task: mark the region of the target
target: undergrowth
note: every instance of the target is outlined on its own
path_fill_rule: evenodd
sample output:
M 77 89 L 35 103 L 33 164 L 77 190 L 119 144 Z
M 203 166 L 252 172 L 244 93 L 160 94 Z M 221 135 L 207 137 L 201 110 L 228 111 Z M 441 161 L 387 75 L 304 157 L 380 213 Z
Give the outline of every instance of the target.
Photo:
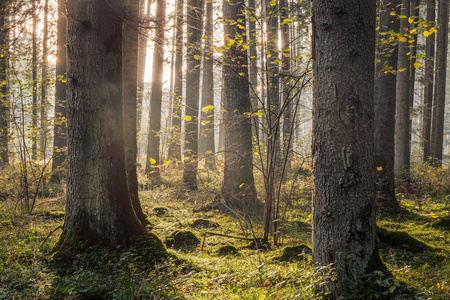
M 313 287 L 319 285 L 325 280 L 313 266 L 310 252 L 304 251 L 287 258 L 282 255 L 286 247 L 306 249 L 311 246 L 311 227 L 310 212 L 311 206 L 309 177 L 305 177 L 294 187 L 295 193 L 284 224 L 281 246 L 273 246 L 268 250 L 248 247 L 254 234 L 259 238 L 262 234 L 262 217 L 257 208 L 246 212 L 231 210 L 219 206 L 210 210 L 192 212 L 213 202 L 220 191 L 220 176 L 211 171 L 200 171 L 199 191 L 184 189 L 181 183 L 180 167 L 174 166 L 163 171 L 163 183 L 151 190 L 141 191 L 141 200 L 144 211 L 149 217 L 151 230 L 164 241 L 176 230 L 191 231 L 202 242 L 198 247 L 169 249 L 170 258 L 155 264 L 143 263 L 134 247 L 113 249 L 91 248 L 85 252 L 77 254 L 71 262 L 63 263 L 55 262 L 51 252 L 59 237 L 64 214 L 64 198 L 39 198 L 33 215 L 20 213 L 13 198 L 4 199 L 0 203 L 0 299 L 320 299 Z M 380 232 L 380 254 L 395 279 L 387 277 L 381 273 L 375 272 L 363 278 L 363 288 L 359 294 L 366 299 L 450 299 L 449 280 L 450 276 L 448 228 L 433 226 L 434 222 L 445 217 L 449 208 L 446 202 L 446 187 L 433 192 L 433 183 L 422 178 L 419 170 L 409 191 L 400 190 L 399 198 L 404 209 L 399 215 L 379 217 L 378 222 Z M 234 250 L 227 254 L 219 250 L 225 246 Z M 446 179 L 440 178 L 435 181 L 445 186 Z M 438 175 L 447 174 L 445 170 L 440 170 Z

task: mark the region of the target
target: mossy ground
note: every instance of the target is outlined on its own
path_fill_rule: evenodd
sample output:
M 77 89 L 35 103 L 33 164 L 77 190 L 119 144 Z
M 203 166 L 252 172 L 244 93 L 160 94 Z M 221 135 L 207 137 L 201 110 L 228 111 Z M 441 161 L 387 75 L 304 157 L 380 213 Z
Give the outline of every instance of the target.
M 149 299 L 153 298 L 182 299 L 309 299 L 319 298 L 314 293 L 313 284 L 324 280 L 317 276 L 311 262 L 311 255 L 307 253 L 291 261 L 280 261 L 274 258 L 282 256 L 284 248 L 303 244 L 311 247 L 309 182 L 300 182 L 295 189 L 293 205 L 288 211 L 280 246 L 272 246 L 269 251 L 253 250 L 245 247 L 250 241 L 209 235 L 204 240 L 204 232 L 209 231 L 225 235 L 252 238 L 252 230 L 257 238 L 262 236 L 262 214 L 258 211 L 247 211 L 245 219 L 238 217 L 238 212 L 219 209 L 194 213 L 193 210 L 214 201 L 220 187 L 220 177 L 209 172 L 201 172 L 198 192 L 182 188 L 179 168 L 162 172 L 164 183 L 151 190 L 141 192 L 141 200 L 144 211 L 153 225 L 152 232 L 162 240 L 179 230 L 190 230 L 204 243 L 202 252 L 201 245 L 188 251 L 169 249 L 170 256 L 166 260 L 156 263 L 141 258 L 148 255 L 142 252 L 139 247 L 122 247 L 115 249 L 90 248 L 87 252 L 77 254 L 71 262 L 64 264 L 53 261 L 51 252 L 61 233 L 60 228 L 44 242 L 49 233 L 63 223 L 64 200 L 39 198 L 35 215 L 20 215 L 12 199 L 0 202 L 0 298 L 13 299 Z M 375 281 L 376 287 L 366 293 L 368 299 L 450 299 L 450 243 L 446 229 L 430 226 L 434 221 L 446 215 L 448 208 L 439 198 L 430 198 L 420 202 L 420 210 L 416 199 L 410 195 L 398 195 L 405 210 L 400 216 L 389 216 L 379 217 L 378 226 L 391 236 L 398 233 L 406 239 L 400 241 L 397 235 L 390 243 L 388 239 L 380 240 L 380 254 L 396 280 L 388 279 L 377 273 L 372 274 L 369 279 Z M 211 220 L 221 225 L 216 228 L 194 228 L 190 226 L 196 219 Z M 218 249 L 231 244 L 238 249 L 237 254 L 221 255 Z M 154 207 L 165 207 L 171 212 L 160 216 L 151 213 Z

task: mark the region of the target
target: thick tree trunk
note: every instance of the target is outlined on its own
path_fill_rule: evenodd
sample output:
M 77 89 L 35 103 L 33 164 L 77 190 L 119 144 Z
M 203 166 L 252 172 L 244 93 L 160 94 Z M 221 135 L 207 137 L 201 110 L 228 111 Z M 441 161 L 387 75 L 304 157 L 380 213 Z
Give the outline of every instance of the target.
M 67 0 L 68 27 L 68 73 L 68 171 L 66 213 L 63 231 L 60 241 L 61 246 L 77 247 L 81 243 L 111 246 L 123 245 L 136 235 L 146 234 L 145 230 L 137 218 L 132 206 L 128 190 L 126 174 L 123 123 L 122 78 L 122 21 L 116 12 L 124 9 L 103 1 L 77 0 Z
M 67 103 L 66 99 L 66 74 L 67 64 L 66 41 L 66 37 L 67 21 L 65 11 L 66 8 L 64 3 L 58 1 L 57 6 L 58 19 L 57 24 L 56 67 L 55 99 L 54 112 L 55 110 L 54 125 L 53 154 L 51 181 L 59 181 L 65 177 L 67 152 L 67 133 L 66 124 L 67 111 L 66 107 Z
M 437 35 L 436 60 L 436 81 L 433 110 L 431 142 L 431 151 L 432 161 L 434 165 L 442 165 L 444 130 L 445 104 L 446 86 L 447 59 L 448 39 L 448 23 L 449 15 L 448 6 L 449 8 L 448 0 L 439 0 L 438 15 L 438 21 L 439 27 Z
M 184 0 L 177 0 L 176 17 L 177 15 L 176 24 L 176 43 L 175 66 L 174 97 L 172 119 L 171 139 L 169 142 L 169 158 L 173 158 L 177 160 L 181 160 L 181 117 L 183 81 L 183 14 Z
M 376 235 L 373 146 L 374 118 L 373 112 L 375 35 L 376 2 L 369 0 L 315 0 L 312 9 L 314 20 L 313 27 L 315 46 L 313 66 L 314 70 L 313 139 L 313 167 L 314 181 L 313 204 L 313 257 L 317 266 L 332 268 L 331 280 L 319 288 L 328 291 L 330 299 L 339 299 L 342 295 L 355 293 L 354 285 L 360 281 L 361 275 L 369 273 L 381 262 L 376 245 Z
M 122 55 L 123 89 L 124 142 L 125 148 L 125 161 L 128 187 L 133 207 L 138 218 L 143 225 L 147 223 L 147 217 L 142 210 L 141 204 L 139 198 L 138 192 L 137 163 L 137 130 L 136 126 L 137 110 L 137 87 L 138 65 L 139 37 L 139 0 L 127 0 L 125 20 L 123 27 Z
M 211 46 L 213 45 L 213 4 L 211 1 L 206 3 L 205 35 L 204 36 L 208 37 L 205 41 L 205 48 L 203 52 L 203 69 L 202 92 L 202 97 L 201 104 L 202 110 L 201 127 L 201 136 L 203 136 L 204 146 L 204 154 L 206 154 L 205 163 L 206 167 L 213 168 L 215 164 L 215 148 L 214 141 L 215 137 L 214 132 L 214 110 L 210 106 L 214 107 L 214 85 L 213 58 Z
M 202 1 L 198 0 L 187 0 L 187 48 L 186 69 L 186 84 L 185 133 L 184 156 L 184 163 L 183 182 L 191 189 L 197 189 L 197 172 L 198 162 L 197 158 L 198 152 L 198 117 L 200 69 L 201 43 L 202 21 Z
M 395 146 L 395 119 L 396 97 L 396 82 L 397 78 L 396 73 L 398 61 L 398 51 L 397 42 L 389 35 L 384 35 L 378 34 L 390 31 L 397 32 L 400 25 L 398 15 L 391 15 L 402 2 L 399 0 L 394 1 L 385 0 L 381 1 L 381 8 L 379 16 L 379 28 L 377 39 L 378 48 L 376 53 L 377 59 L 375 77 L 374 107 L 375 123 L 374 137 L 375 141 L 374 145 L 375 155 L 375 166 L 378 170 L 376 178 L 379 195 L 378 203 L 383 207 L 398 207 L 398 203 L 395 199 L 395 183 L 394 168 Z
M 256 197 L 256 192 L 254 184 L 252 152 L 252 141 L 251 120 L 247 115 L 251 110 L 251 105 L 249 91 L 248 78 L 247 57 L 246 52 L 241 46 L 245 41 L 245 16 L 242 12 L 244 11 L 244 0 L 238 0 L 228 1 L 223 0 L 223 18 L 228 21 L 224 27 L 225 45 L 230 45 L 226 53 L 224 60 L 224 81 L 223 118 L 225 134 L 225 153 L 224 180 L 222 188 L 222 195 L 228 203 L 239 208 L 243 208 L 255 203 Z M 231 45 L 230 40 L 236 41 Z
M 166 0 L 157 0 L 156 5 L 156 27 L 153 53 L 152 76 L 151 94 L 149 116 L 148 144 L 147 149 L 147 155 L 145 171 L 148 177 L 156 181 L 160 179 L 159 167 L 160 163 L 160 140 L 161 118 L 162 96 L 162 85 L 164 61 L 164 33 L 166 9 Z
M 426 54 L 424 84 L 423 116 L 422 127 L 422 140 L 423 162 L 427 162 L 430 161 L 431 152 L 431 148 L 430 144 L 431 140 L 431 123 L 433 99 L 434 73 L 435 42 L 436 35 L 431 33 L 426 39 Z M 432 27 L 435 23 L 436 5 L 436 0 L 427 0 L 427 21 Z
M 399 180 L 399 184 L 404 186 L 408 183 L 410 175 L 410 123 L 409 78 L 409 72 L 410 74 L 408 52 L 410 52 L 407 41 L 399 41 L 398 50 L 398 67 L 396 89 L 396 112 L 395 135 L 395 163 L 394 167 L 395 177 Z M 410 0 L 402 0 L 402 4 L 400 14 L 405 16 L 409 16 Z M 400 32 L 405 33 L 403 29 L 409 27 L 408 18 L 400 18 Z M 409 39 L 406 32 L 404 38 Z
M 7 11 L 4 5 L 0 5 L 1 10 L 0 15 L 0 49 L 1 53 L 0 60 L 0 129 L 0 168 L 4 166 L 9 163 L 9 97 L 7 96 L 8 92 L 7 74 L 8 66 L 8 56 L 6 50 L 8 46 L 8 30 L 6 22 L 6 13 Z

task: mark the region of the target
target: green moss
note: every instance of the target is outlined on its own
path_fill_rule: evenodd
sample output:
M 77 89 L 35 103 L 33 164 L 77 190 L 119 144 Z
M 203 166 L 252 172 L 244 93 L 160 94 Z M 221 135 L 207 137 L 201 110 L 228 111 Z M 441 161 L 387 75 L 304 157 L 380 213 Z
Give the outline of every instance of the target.
M 445 217 L 435 221 L 431 224 L 432 227 L 437 228 L 443 228 L 447 229 L 450 228 L 450 217 L 448 216 Z
M 306 254 L 312 254 L 312 250 L 307 246 L 303 244 L 299 245 L 290 247 L 286 247 L 283 251 L 282 255 L 280 257 L 276 258 L 281 261 L 288 261 L 297 260 L 304 256 Z
M 387 230 L 383 228 L 377 227 L 377 235 L 380 242 L 381 246 L 386 245 L 392 247 L 400 247 L 405 248 L 412 252 L 422 252 L 426 250 L 433 250 L 429 246 L 422 242 L 410 236 L 407 232 L 403 231 L 391 230 Z
M 139 236 L 132 238 L 131 248 L 135 250 L 138 256 L 138 260 L 144 263 L 149 264 L 154 264 L 155 262 L 159 262 L 165 259 L 169 256 L 165 247 L 161 240 L 155 235 L 151 233 L 147 235 L 143 236 Z
M 200 245 L 200 240 L 190 231 L 175 231 L 175 232 L 171 234 L 171 236 L 167 238 L 165 244 L 166 242 L 167 247 L 172 247 L 176 249 L 189 248 L 194 248 Z
M 237 248 L 231 245 L 227 245 L 219 248 L 217 252 L 218 252 L 219 255 L 227 255 L 229 254 L 234 255 L 238 254 L 238 252 Z

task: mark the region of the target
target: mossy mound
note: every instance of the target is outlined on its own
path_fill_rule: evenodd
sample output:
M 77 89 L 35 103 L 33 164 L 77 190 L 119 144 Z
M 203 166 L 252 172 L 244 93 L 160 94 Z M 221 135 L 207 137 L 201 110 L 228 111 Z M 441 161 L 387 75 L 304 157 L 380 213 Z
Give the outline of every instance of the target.
M 387 246 L 407 249 L 413 252 L 420 252 L 426 250 L 432 250 L 429 246 L 422 242 L 412 237 L 405 231 L 387 230 L 386 229 L 377 227 L 377 235 L 380 242 L 381 248 L 386 248 L 382 246 Z
M 449 229 L 450 227 L 450 216 L 445 216 L 447 217 L 444 217 L 431 223 L 431 226 L 435 228 L 442 228 Z
M 137 261 L 141 262 L 145 264 L 154 264 L 155 262 L 159 262 L 165 260 L 169 256 L 163 243 L 157 236 L 149 232 L 148 235 L 140 236 L 133 238 L 131 246 L 131 250 L 137 254 Z
M 46 219 L 63 219 L 65 215 L 65 213 L 64 212 L 56 211 L 51 212 L 49 211 L 42 211 L 44 212 L 39 212 L 36 214 L 38 217 L 42 217 Z
M 286 247 L 283 251 L 282 255 L 281 256 L 277 258 L 277 260 L 282 261 L 289 261 L 302 259 L 305 254 L 312 254 L 312 250 L 307 246 L 303 244 L 299 245 L 290 247 Z
M 223 256 L 226 255 L 230 255 L 228 254 L 234 255 L 238 254 L 238 252 L 237 248 L 231 245 L 227 245 L 219 248 L 217 252 L 218 254 Z
M 211 220 L 200 219 L 196 219 L 190 226 L 190 227 L 195 228 L 217 228 L 221 226 L 216 222 Z
M 256 238 L 249 244 L 244 248 L 246 248 L 254 250 L 270 250 L 271 246 L 272 245 L 268 242 L 263 242 L 261 238 Z
M 166 239 L 165 243 L 168 248 L 173 247 L 174 249 L 189 248 L 194 248 L 200 245 L 200 240 L 190 231 L 175 231 L 175 232 L 171 234 L 171 236 Z
M 153 212 L 152 214 L 157 216 L 160 217 L 164 216 L 169 214 L 169 209 L 165 207 L 155 207 L 154 209 L 153 207 Z

